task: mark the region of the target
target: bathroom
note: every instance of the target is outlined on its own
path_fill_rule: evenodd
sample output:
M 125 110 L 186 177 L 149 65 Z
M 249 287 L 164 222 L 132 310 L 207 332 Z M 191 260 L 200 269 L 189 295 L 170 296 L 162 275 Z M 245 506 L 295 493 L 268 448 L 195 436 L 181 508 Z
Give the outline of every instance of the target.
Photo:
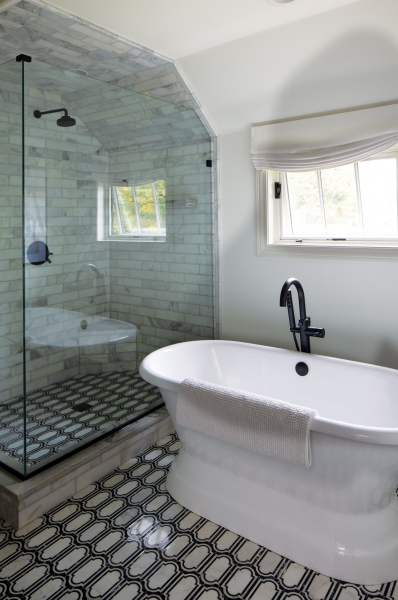
M 84 377 L 102 378 L 109 384 L 146 386 L 150 404 L 115 421 L 104 419 L 105 427 L 33 464 L 21 459 L 21 445 L 0 447 L 5 482 L 1 497 L 3 506 L 19 503 L 21 534 L 7 522 L 1 527 L 0 597 L 9 598 L 204 598 L 272 598 L 281 595 L 310 598 L 394 597 L 395 581 L 345 582 L 281 555 L 187 510 L 172 499 L 164 486 L 166 471 L 179 446 L 172 426 L 158 391 L 136 375 L 141 361 L 154 350 L 184 341 L 222 339 L 294 351 L 287 313 L 278 300 L 283 283 L 291 276 L 303 283 L 311 324 L 326 329 L 324 339 L 311 339 L 312 354 L 398 369 L 397 318 L 393 300 L 397 294 L 396 249 L 288 248 L 278 254 L 263 252 L 259 239 L 258 180 L 251 158 L 251 127 L 396 103 L 398 42 L 394 25 L 398 16 L 394 0 L 296 0 L 277 6 L 268 0 L 187 8 L 174 2 L 174 14 L 154 1 L 105 3 L 92 0 L 10 1 L 0 2 L 0 37 L 3 122 L 13 125 L 2 130 L 2 183 L 15 187 L 1 217 L 2 277 L 2 336 L 2 404 L 42 388 Z M 162 222 L 150 241 L 119 236 L 111 239 L 107 221 L 110 209 L 118 210 L 109 188 L 121 194 L 154 181 L 165 182 L 166 242 Z M 49 247 L 51 263 L 20 265 L 23 238 L 27 248 L 38 239 Z M 74 327 L 82 338 L 99 318 L 105 319 L 110 337 L 84 345 L 66 335 Z M 43 111 L 65 107 L 77 125 L 62 129 L 56 123 L 63 113 L 34 116 L 33 110 Z M 25 160 L 25 237 L 21 237 L 21 161 Z M 106 122 L 106 101 L 134 107 Z M 111 499 L 132 506 L 130 518 L 106 508 Z M 135 482 L 144 487 L 151 484 L 155 495 L 135 501 Z M 30 89 L 25 95 L 25 139 L 22 145 L 20 86 Z M 90 519 L 105 523 L 97 538 L 89 537 Z M 78 313 L 76 327 L 67 314 L 50 317 L 49 309 Z M 74 534 L 74 511 L 86 522 Z M 14 61 L 20 53 L 32 57 L 32 63 Z M 23 313 L 30 330 L 23 343 Z M 20 571 L 11 555 L 25 560 Z M 16 303 L 12 318 L 5 303 Z M 68 558 L 71 550 L 80 554 L 75 562 Z M 46 562 L 50 557 L 55 567 L 49 572 Z M 146 131 L 138 130 L 137 121 L 143 121 Z M 60 544 L 60 556 L 50 549 Z

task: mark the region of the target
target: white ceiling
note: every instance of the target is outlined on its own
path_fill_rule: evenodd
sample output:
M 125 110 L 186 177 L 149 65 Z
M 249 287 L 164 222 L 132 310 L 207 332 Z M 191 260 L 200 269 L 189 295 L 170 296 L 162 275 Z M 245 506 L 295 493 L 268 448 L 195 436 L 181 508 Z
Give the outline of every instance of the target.
M 264 0 L 46 0 L 51 4 L 170 57 L 175 59 L 217 133 L 226 134 L 249 129 L 253 123 L 289 118 L 394 100 L 398 99 L 398 0 L 300 0 L 275 7 Z
M 249 128 L 252 124 L 337 110 L 398 99 L 398 0 L 363 0 L 357 3 L 295 23 L 240 39 L 178 60 L 179 65 L 218 133 L 225 134 Z
M 361 0 L 297 0 L 288 4 L 272 5 L 266 0 L 49 0 L 50 4 L 60 8 L 174 59 L 191 55 L 228 42 L 357 2 Z

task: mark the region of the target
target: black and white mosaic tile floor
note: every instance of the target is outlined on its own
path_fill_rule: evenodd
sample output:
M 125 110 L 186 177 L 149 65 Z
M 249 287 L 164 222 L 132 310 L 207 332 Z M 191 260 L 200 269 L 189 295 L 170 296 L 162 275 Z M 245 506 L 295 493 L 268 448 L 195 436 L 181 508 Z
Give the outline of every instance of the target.
M 396 583 L 365 587 L 347 584 L 313 572 L 212 523 L 185 509 L 172 499 L 164 487 L 167 471 L 179 447 L 177 436 L 170 436 L 160 442 L 23 529 L 16 531 L 5 523 L 0 524 L 0 599 L 5 600 L 86 600 L 99 598 L 105 600 L 215 600 L 234 599 L 257 600 L 346 600 L 397 599 Z
M 27 465 L 34 465 L 57 453 L 72 449 L 74 445 L 96 434 L 111 431 L 113 427 L 129 422 L 141 413 L 162 404 L 163 400 L 158 389 L 141 378 L 138 373 L 118 372 L 74 377 L 62 382 L 44 387 L 27 396 Z M 23 403 L 21 398 L 0 405 L 0 451 L 22 463 L 23 459 Z

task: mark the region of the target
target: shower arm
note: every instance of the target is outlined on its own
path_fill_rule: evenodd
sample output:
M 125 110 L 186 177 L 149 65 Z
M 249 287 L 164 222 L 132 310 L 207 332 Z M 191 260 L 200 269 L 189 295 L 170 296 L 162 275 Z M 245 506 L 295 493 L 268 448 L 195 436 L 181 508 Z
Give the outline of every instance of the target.
M 34 111 L 34 115 L 36 118 L 40 118 L 43 115 L 47 114 L 60 112 L 64 111 L 64 116 L 69 116 L 66 108 L 59 108 L 61 109 L 56 109 L 45 111 L 36 110 Z

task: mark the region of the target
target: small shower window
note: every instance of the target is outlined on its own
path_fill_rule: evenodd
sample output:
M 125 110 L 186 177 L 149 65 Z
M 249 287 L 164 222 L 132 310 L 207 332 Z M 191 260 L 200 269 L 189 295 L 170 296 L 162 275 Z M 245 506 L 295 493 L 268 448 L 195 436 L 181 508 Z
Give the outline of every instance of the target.
M 111 186 L 110 191 L 110 237 L 150 239 L 158 239 L 162 241 L 166 235 L 166 188 L 164 179 L 132 185 Z

